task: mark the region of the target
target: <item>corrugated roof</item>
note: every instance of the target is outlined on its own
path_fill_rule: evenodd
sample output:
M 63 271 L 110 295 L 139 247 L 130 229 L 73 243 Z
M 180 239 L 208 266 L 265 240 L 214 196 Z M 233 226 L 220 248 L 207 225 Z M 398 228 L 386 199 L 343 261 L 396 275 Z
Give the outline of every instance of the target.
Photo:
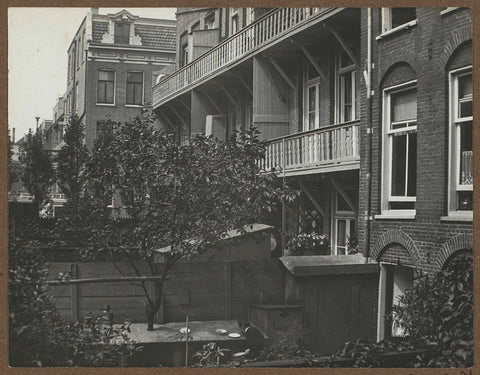
M 159 25 L 137 24 L 135 27 L 135 34 L 140 36 L 142 39 L 142 45 L 144 46 L 162 48 L 175 48 L 176 42 L 175 40 L 176 36 L 176 28 Z

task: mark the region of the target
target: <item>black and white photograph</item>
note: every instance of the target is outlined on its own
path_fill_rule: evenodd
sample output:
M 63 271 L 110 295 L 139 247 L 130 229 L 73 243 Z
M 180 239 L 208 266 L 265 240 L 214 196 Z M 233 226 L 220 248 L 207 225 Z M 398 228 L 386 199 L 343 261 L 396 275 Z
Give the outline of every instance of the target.
M 328 7 L 155 7 L 148 8 L 8 7 L 8 147 L 8 253 L 8 367 L 291 368 L 403 368 L 470 368 L 474 365 L 473 212 L 480 199 L 473 189 L 474 147 L 478 147 L 478 128 L 473 130 L 474 97 L 472 8 L 464 7 L 337 7 Z

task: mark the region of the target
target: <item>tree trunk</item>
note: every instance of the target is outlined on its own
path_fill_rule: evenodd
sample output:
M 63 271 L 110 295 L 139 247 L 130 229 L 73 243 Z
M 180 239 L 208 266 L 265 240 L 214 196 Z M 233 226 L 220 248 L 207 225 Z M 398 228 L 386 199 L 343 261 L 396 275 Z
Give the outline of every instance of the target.
M 154 313 L 147 310 L 146 312 L 147 322 L 147 331 L 153 331 L 154 329 Z

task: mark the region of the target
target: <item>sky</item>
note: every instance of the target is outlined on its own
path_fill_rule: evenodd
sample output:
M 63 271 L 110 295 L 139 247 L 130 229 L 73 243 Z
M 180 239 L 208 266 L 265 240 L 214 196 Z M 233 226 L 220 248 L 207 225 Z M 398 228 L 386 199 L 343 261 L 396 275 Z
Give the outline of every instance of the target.
M 30 128 L 35 129 L 36 125 L 35 117 L 40 116 L 39 124 L 45 119 L 50 120 L 53 116 L 53 111 L 57 98 L 65 94 L 67 81 L 67 50 L 80 24 L 90 8 L 15 8 L 11 7 L 8 11 L 8 120 L 9 128 L 15 128 L 15 137 L 17 141 Z M 143 17 L 171 19 L 175 19 L 176 8 L 126 8 L 130 13 Z M 123 8 L 99 8 L 99 14 L 115 13 Z

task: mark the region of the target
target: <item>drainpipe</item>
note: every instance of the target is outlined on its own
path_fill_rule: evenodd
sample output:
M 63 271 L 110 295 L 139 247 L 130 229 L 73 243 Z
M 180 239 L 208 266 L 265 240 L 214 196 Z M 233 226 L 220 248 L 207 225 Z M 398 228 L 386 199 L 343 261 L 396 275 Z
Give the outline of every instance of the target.
M 365 215 L 365 234 L 364 249 L 363 254 L 367 263 L 368 261 L 370 251 L 369 247 L 370 243 L 371 206 L 371 172 L 372 162 L 371 158 L 372 148 L 372 80 L 371 76 L 372 58 L 372 47 L 371 43 L 372 35 L 372 19 L 371 8 L 367 8 L 367 69 L 364 73 L 366 83 L 367 99 L 367 137 L 366 148 L 367 146 L 366 155 L 366 187 L 367 195 Z

